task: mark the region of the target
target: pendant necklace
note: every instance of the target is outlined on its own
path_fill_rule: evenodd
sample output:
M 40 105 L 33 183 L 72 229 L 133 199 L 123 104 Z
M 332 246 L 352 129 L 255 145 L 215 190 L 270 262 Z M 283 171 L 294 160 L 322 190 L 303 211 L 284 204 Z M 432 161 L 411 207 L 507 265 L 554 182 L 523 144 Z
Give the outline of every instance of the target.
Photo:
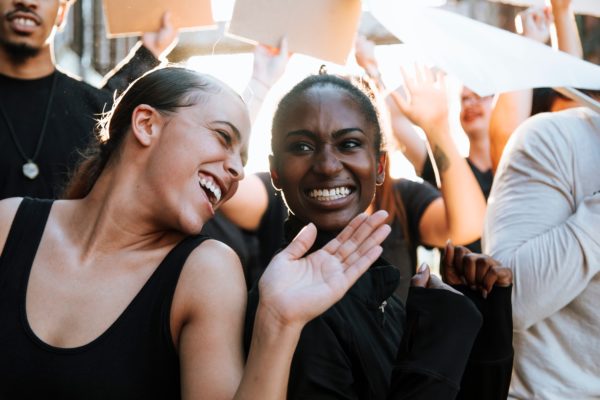
M 55 71 L 52 81 L 48 100 L 40 134 L 34 153 L 32 157 L 28 157 L 22 148 L 18 140 L 18 138 L 10 120 L 0 101 L 0 112 L 5 121 L 7 127 L 10 135 L 19 153 L 25 162 L 22 167 L 22 173 L 28 178 L 32 180 L 36 178 L 39 174 L 39 168 L 35 161 L 40 152 L 46 131 L 46 127 L 48 122 L 56 84 L 58 76 L 58 72 Z

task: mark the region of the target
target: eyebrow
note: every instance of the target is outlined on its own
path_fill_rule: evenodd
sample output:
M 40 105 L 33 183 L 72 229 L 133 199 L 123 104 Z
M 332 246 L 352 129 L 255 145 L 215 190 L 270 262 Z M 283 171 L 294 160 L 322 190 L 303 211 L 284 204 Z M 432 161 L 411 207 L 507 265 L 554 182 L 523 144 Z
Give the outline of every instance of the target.
M 242 141 L 242 137 L 240 132 L 238 128 L 236 126 L 229 122 L 228 121 L 216 120 L 217 121 L 213 121 L 213 123 L 218 123 L 226 125 L 233 131 L 238 141 L 240 142 Z
M 302 136 L 306 136 L 314 140 L 317 139 L 317 135 L 313 132 L 309 130 L 304 129 L 300 129 L 286 133 L 286 137 Z M 341 129 L 332 133 L 333 138 L 336 139 L 349 133 L 357 131 L 362 133 L 364 136 L 365 132 L 363 130 L 357 127 L 347 128 Z

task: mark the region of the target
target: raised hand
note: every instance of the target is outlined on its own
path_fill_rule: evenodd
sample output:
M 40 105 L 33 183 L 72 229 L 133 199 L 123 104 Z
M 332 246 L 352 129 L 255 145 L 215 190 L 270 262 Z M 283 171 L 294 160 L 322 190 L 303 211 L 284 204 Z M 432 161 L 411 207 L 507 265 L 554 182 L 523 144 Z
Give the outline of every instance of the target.
M 363 213 L 354 218 L 346 228 L 334 239 L 321 249 L 305 257 L 302 257 L 311 247 L 316 237 L 316 227 L 310 223 L 301 231 L 287 248 L 274 257 L 264 273 L 259 283 L 260 303 L 264 309 L 283 325 L 303 325 L 325 311 L 340 299 L 345 293 L 379 256 L 382 250 L 379 245 L 390 232 L 390 227 L 384 223 L 388 213 L 384 211 L 379 211 L 370 216 Z
M 508 268 L 501 266 L 499 262 L 488 256 L 476 253 L 471 253 L 469 249 L 461 246 L 454 246 L 448 241 L 442 258 L 441 271 L 442 277 L 445 282 L 452 285 L 464 284 L 475 290 L 479 290 L 484 298 L 490 293 L 495 285 L 503 287 L 512 285 L 512 271 Z
M 517 14 L 515 18 L 516 31 L 523 36 L 545 44 L 550 39 L 550 28 L 553 19 L 551 10 L 547 7 L 531 7 Z
M 364 35 L 358 35 L 355 42 L 355 58 L 359 66 L 362 67 L 368 76 L 375 80 L 380 84 L 380 74 L 377 61 L 375 57 L 375 43 L 369 40 Z
M 401 93 L 397 90 L 390 93 L 395 102 L 403 114 L 407 116 L 413 123 L 428 132 L 435 132 L 439 126 L 448 125 L 448 106 L 444 73 L 440 71 L 435 72 L 430 68 L 422 66 L 415 66 L 415 72 L 414 76 L 410 76 L 402 67 L 401 70 L 405 84 L 403 88 L 406 93 Z
M 173 27 L 171 20 L 170 13 L 165 11 L 161 19 L 161 26 L 157 32 L 147 32 L 142 35 L 142 43 L 146 48 L 152 52 L 157 59 L 160 59 L 165 56 L 174 48 L 177 43 L 178 35 L 178 30 Z
M 281 77 L 285 71 L 290 55 L 288 51 L 288 46 L 287 39 L 284 37 L 281 41 L 279 49 L 260 44 L 256 46 L 254 53 L 254 57 L 252 79 L 264 86 L 266 90 L 269 90 Z

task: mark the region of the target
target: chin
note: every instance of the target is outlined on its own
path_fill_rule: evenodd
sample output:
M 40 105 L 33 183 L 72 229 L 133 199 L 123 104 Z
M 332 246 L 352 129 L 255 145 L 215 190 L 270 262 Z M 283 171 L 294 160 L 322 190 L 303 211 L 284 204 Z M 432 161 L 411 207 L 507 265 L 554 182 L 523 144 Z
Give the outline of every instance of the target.
M 41 49 L 30 45 L 26 43 L 15 43 L 7 41 L 1 41 L 0 44 L 10 56 L 18 60 L 25 60 L 32 57 L 38 55 Z

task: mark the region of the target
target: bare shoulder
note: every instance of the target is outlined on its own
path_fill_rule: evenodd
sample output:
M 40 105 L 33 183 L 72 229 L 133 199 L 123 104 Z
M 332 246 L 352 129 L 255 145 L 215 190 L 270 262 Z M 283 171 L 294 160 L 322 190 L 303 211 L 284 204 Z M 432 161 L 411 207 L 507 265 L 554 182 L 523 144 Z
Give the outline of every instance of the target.
M 242 310 L 245 306 L 246 289 L 242 265 L 237 255 L 230 247 L 219 241 L 210 239 L 203 242 L 190 254 L 183 268 L 179 282 L 176 295 L 181 299 L 185 299 L 185 308 L 191 307 L 199 311 L 214 309 L 213 306 L 218 306 L 222 311 L 223 307 Z
M 0 201 L 0 249 L 3 249 L 15 216 L 21 202 L 23 198 L 15 198 L 17 197 L 5 199 Z

